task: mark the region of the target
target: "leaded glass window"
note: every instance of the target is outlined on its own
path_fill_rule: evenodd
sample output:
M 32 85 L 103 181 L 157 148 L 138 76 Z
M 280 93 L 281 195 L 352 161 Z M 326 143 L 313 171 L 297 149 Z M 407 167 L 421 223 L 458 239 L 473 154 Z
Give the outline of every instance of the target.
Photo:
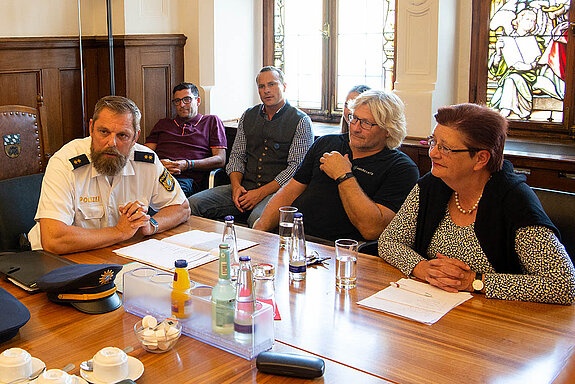
M 395 0 L 275 0 L 273 23 L 274 35 L 273 64 L 285 71 L 287 87 L 286 95 L 292 105 L 296 105 L 317 118 L 327 120 L 339 118 L 348 92 L 354 86 L 364 84 L 373 88 L 391 90 L 393 86 L 395 25 Z
M 501 114 L 512 120 L 562 122 L 566 88 L 567 46 L 570 0 L 551 0 L 547 1 L 535 0 L 492 0 L 491 4 L 489 26 L 487 93 L 486 100 L 489 106 L 499 110 Z
M 342 109 L 348 91 L 354 86 L 360 84 L 366 84 L 373 88 L 391 91 L 393 87 L 394 51 L 395 29 L 395 1 L 374 0 L 340 0 L 338 12 L 338 41 L 337 108 Z
M 283 70 L 286 75 L 287 88 L 286 95 L 290 102 L 300 107 L 315 109 L 321 109 L 322 89 L 322 39 L 323 19 L 322 0 L 278 0 L 275 5 L 275 48 L 274 65 Z M 300 11 L 305 8 L 305 12 Z

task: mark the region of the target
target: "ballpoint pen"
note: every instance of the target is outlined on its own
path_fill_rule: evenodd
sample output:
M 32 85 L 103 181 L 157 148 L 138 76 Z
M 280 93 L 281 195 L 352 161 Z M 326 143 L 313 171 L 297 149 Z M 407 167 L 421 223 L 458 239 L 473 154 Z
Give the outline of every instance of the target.
M 420 292 L 416 290 L 399 284 L 400 283 L 394 282 L 390 282 L 390 285 L 399 289 L 400 289 L 413 293 L 427 297 L 432 297 L 432 295 L 428 292 Z

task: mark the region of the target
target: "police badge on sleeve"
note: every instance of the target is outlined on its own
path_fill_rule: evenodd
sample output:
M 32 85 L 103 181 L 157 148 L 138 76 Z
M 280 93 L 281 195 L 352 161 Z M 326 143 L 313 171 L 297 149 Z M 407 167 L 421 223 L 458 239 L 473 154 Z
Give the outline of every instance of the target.
M 11 158 L 16 158 L 21 154 L 20 134 L 9 134 L 3 136 L 4 150 L 6 155 Z
M 167 190 L 165 191 L 171 192 L 174 190 L 175 186 L 175 182 L 176 182 L 172 175 L 164 168 L 163 172 L 162 173 L 159 177 L 159 183 Z

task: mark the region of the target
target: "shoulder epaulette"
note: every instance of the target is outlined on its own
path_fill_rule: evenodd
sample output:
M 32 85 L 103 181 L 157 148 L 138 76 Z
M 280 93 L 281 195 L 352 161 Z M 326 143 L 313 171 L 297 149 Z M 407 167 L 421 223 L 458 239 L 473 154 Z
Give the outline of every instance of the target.
M 82 154 L 75 157 L 69 159 L 69 160 L 72 164 L 74 169 L 76 169 L 85 165 L 89 164 L 90 162 L 87 157 L 86 154 Z
M 134 160 L 137 161 L 149 163 L 154 163 L 155 154 L 151 152 L 138 151 L 134 151 Z

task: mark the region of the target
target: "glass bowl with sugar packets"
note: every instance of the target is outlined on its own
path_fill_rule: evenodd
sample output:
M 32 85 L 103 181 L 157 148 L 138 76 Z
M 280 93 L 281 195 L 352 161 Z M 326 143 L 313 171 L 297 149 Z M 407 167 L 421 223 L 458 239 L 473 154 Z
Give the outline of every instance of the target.
M 140 343 L 146 351 L 154 353 L 163 353 L 169 351 L 176 343 L 181 335 L 181 326 L 177 320 L 170 318 L 159 321 L 152 316 L 148 315 L 134 325 L 134 332 Z

